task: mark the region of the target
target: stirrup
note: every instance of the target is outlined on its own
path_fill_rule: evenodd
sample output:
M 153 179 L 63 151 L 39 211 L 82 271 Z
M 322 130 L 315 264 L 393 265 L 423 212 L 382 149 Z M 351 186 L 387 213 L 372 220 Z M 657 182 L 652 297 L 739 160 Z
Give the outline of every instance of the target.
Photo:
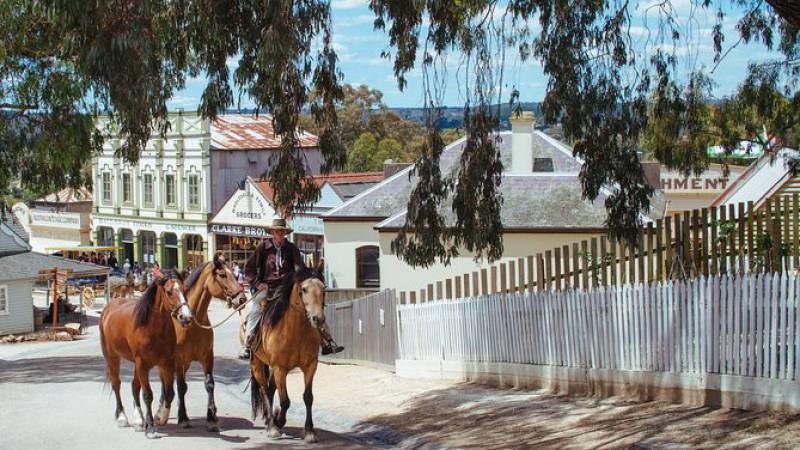
M 244 347 L 238 355 L 239 359 L 246 360 L 250 360 L 252 356 L 252 353 L 250 349 L 246 347 Z

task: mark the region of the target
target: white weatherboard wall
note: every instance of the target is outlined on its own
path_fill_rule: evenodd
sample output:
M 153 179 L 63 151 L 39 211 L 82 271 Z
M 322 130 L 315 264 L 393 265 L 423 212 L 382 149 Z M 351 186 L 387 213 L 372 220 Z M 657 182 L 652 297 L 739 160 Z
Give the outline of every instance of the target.
M 398 234 L 393 232 L 380 232 L 380 259 L 381 289 L 394 289 L 400 292 L 424 288 L 428 284 L 444 280 L 489 267 L 484 259 L 483 264 L 476 263 L 473 257 L 466 252 L 461 256 L 452 259 L 450 265 L 435 264 L 428 268 L 413 268 L 395 256 L 391 250 L 391 242 Z M 504 236 L 504 255 L 499 262 L 515 261 L 518 259 L 552 250 L 556 247 L 573 244 L 595 237 L 600 237 L 601 233 L 594 234 L 586 233 L 509 233 Z
M 543 387 L 564 392 L 578 392 L 605 395 L 634 395 L 643 398 L 751 409 L 800 410 L 800 309 L 800 277 L 792 273 L 733 276 L 726 275 L 682 281 L 586 291 L 554 291 L 486 296 L 482 298 L 398 306 L 400 357 L 396 365 L 399 376 L 447 378 L 523 387 Z
M 32 289 L 32 281 L 16 281 L 0 282 L 0 286 L 4 286 L 7 288 L 8 314 L 0 313 L 0 335 L 14 334 L 19 333 L 28 333 L 34 331 Z
M 325 236 L 324 249 L 326 268 L 329 272 L 329 286 L 344 289 L 356 288 L 356 249 L 363 246 L 378 244 L 378 233 L 373 228 L 377 222 L 372 221 L 358 222 L 336 222 L 324 221 Z

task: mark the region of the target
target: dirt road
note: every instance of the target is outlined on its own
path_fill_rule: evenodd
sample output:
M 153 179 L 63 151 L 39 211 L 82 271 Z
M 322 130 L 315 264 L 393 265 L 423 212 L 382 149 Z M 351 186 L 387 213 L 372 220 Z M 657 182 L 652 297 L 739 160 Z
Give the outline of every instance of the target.
M 289 390 L 292 401 L 285 438 L 276 441 L 266 437 L 261 420 L 253 423 L 250 417 L 247 365 L 235 358 L 238 351 L 235 319 L 219 328 L 216 337 L 216 364 L 217 396 L 221 433 L 207 433 L 204 426 L 206 396 L 199 366 L 191 368 L 187 404 L 194 428 L 177 429 L 175 407 L 168 425 L 159 429 L 163 437 L 152 441 L 130 428 L 118 429 L 113 419 L 114 401 L 109 385 L 105 385 L 104 361 L 100 353 L 96 326 L 89 326 L 87 337 L 77 342 L 0 344 L 0 450 L 11 449 L 194 449 L 314 448 L 319 449 L 390 448 L 436 449 L 441 448 L 498 449 L 581 448 L 800 448 L 800 415 L 769 414 L 665 404 L 559 397 L 539 392 L 501 390 L 443 381 L 401 379 L 385 371 L 350 365 L 321 365 L 315 381 L 314 417 L 321 443 L 309 447 L 301 441 L 304 407 L 302 400 L 302 378 L 298 372 L 289 376 Z M 132 364 L 123 364 L 123 398 L 127 409 L 131 406 L 130 385 Z M 211 308 L 212 323 L 222 319 L 229 311 L 217 302 Z M 159 387 L 153 372 L 156 393 Z

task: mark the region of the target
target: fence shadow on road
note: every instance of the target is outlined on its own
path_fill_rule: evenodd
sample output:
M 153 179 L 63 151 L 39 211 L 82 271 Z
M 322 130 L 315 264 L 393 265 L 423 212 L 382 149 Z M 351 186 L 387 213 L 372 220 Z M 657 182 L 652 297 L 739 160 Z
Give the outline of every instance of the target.
M 106 363 L 104 357 L 99 356 L 74 356 L 31 358 L 8 361 L 0 360 L 0 383 L 15 383 L 40 384 L 82 382 L 106 382 Z M 214 375 L 217 382 L 225 384 L 236 384 L 249 378 L 249 364 L 236 359 L 215 357 Z M 133 375 L 133 363 L 123 360 L 121 368 L 121 375 L 124 383 L 130 381 Z M 187 381 L 203 381 L 202 369 L 198 363 L 194 363 L 188 373 Z M 149 374 L 152 381 L 158 381 L 158 372 L 156 368 Z
M 748 446 L 780 446 L 787 427 L 800 431 L 800 416 L 769 412 L 753 412 L 706 407 L 694 407 L 656 402 L 631 402 L 614 399 L 603 400 L 586 397 L 568 397 L 528 391 L 490 389 L 469 384 L 463 384 L 450 388 L 430 391 L 405 402 L 402 413 L 375 416 L 359 424 L 349 435 L 361 441 L 379 441 L 390 445 L 409 444 L 408 439 L 458 448 L 555 448 L 592 446 L 598 448 L 634 446 L 638 443 L 647 445 L 680 444 L 691 446 L 746 442 Z

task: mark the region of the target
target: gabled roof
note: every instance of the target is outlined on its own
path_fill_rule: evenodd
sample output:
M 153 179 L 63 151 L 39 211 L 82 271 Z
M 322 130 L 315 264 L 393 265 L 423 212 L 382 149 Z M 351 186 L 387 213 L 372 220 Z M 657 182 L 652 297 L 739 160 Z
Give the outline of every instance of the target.
M 4 256 L 17 254 L 27 252 L 31 250 L 31 246 L 20 236 L 5 222 L 0 221 L 0 256 Z M 3 269 L 0 272 L 11 269 L 0 265 Z
M 364 172 L 360 173 L 347 173 L 312 176 L 307 178 L 321 189 L 327 182 L 342 200 L 346 200 L 361 192 L 367 188 L 374 185 L 383 179 L 383 172 Z M 273 189 L 268 180 L 259 179 L 261 180 L 253 180 L 255 184 L 269 201 L 274 204 L 274 198 L 275 194 Z M 346 195 L 354 190 L 358 191 L 354 194 Z
M 211 132 L 211 145 L 213 149 L 223 150 L 258 149 L 275 149 L 279 148 L 281 141 L 280 137 L 275 135 L 272 124 L 272 116 L 264 114 L 257 115 L 247 114 L 228 114 L 219 116 L 210 124 Z M 318 137 L 305 131 L 298 131 L 298 146 L 304 148 L 317 147 L 319 143 Z
M 14 232 L 16 236 L 26 242 L 26 243 L 30 241 L 30 236 L 23 225 L 19 221 L 15 215 L 9 208 L 6 212 L 0 211 L 0 223 L 4 224 L 10 228 L 10 230 Z M 2 204 L 0 204 L 0 208 L 4 208 Z
M 43 270 L 56 268 L 63 269 L 72 269 L 73 273 L 73 278 L 108 274 L 111 269 L 105 266 L 101 266 L 88 263 L 82 263 L 77 261 L 30 251 L 9 255 L 0 255 L 0 267 L 4 267 L 0 274 L 0 282 L 15 280 L 27 280 L 39 278 L 38 271 Z
M 786 158 L 797 157 L 798 151 L 790 149 L 783 149 L 776 155 L 764 154 L 755 161 L 732 183 L 714 201 L 711 206 L 717 206 L 752 201 L 756 207 L 787 183 L 791 182 L 795 178 L 786 162 Z
M 93 201 L 92 192 L 88 189 L 83 187 L 78 189 L 70 188 L 66 188 L 54 193 L 51 193 L 43 196 L 36 199 L 36 202 L 59 203 L 67 204 L 68 203 L 91 202 Z
M 582 163 L 573 156 L 570 148 L 543 133 L 537 131 L 532 134 L 532 145 L 553 155 L 555 172 L 517 175 L 504 175 L 500 189 L 504 202 L 501 212 L 501 219 L 506 229 L 575 229 L 602 229 L 607 213 L 604 207 L 605 191 L 593 202 L 583 199 L 581 186 L 578 176 Z M 410 193 L 418 181 L 416 176 L 409 176 L 413 166 L 399 172 L 353 198 L 341 206 L 323 215 L 325 221 L 370 220 L 381 222 L 376 228 L 390 230 L 401 226 L 405 218 L 405 212 Z M 442 175 L 447 176 L 455 171 L 467 140 L 463 138 L 446 147 L 441 158 Z M 496 133 L 498 150 L 504 167 L 511 167 L 511 148 L 512 132 Z M 441 210 L 444 215 L 452 219 L 451 203 L 445 202 Z

